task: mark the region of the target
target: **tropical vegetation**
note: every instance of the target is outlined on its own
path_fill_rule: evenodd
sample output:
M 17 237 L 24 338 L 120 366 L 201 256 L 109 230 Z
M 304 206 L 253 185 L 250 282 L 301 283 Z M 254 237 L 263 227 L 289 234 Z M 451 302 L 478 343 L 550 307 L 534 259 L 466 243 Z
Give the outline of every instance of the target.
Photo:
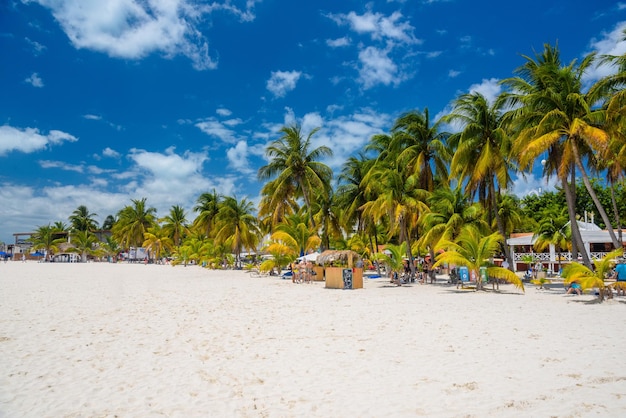
M 257 171 L 258 180 L 263 182 L 257 208 L 250 199 L 223 195 L 214 190 L 200 194 L 191 212 L 176 204 L 161 219 L 145 197 L 134 199 L 114 215 L 108 215 L 102 225 L 108 232 L 109 242 L 93 242 L 86 238 L 97 229 L 96 215 L 81 205 L 68 217 L 69 226 L 41 226 L 32 238 L 37 247 L 55 253 L 57 244 L 71 234 L 91 247 L 105 249 L 107 254 L 143 246 L 154 260 L 166 257 L 183 264 L 196 263 L 209 267 L 242 266 L 244 254 L 262 251 L 273 255 L 275 260 L 264 265 L 279 269 L 303 253 L 328 249 L 350 249 L 372 260 L 379 258 L 381 244 L 400 251 L 414 269 L 414 260 L 428 256 L 439 265 L 465 265 L 476 274 L 483 266 L 497 284 L 501 279 L 523 289 L 513 272 L 495 266 L 491 260 L 499 256 L 514 264 L 504 240 L 516 231 L 533 231 L 538 251 L 552 244 L 559 251 L 571 251 L 574 260 L 579 256 L 588 270 L 593 263 L 584 248 L 577 220 L 588 215 L 609 231 L 613 248 L 621 249 L 621 222 L 626 216 L 626 137 L 625 133 L 626 101 L 626 56 L 589 56 L 565 63 L 557 45 L 547 45 L 532 56 L 525 56 L 510 78 L 502 81 L 503 91 L 495 100 L 475 91 L 460 95 L 451 102 L 449 113 L 434 119 L 427 108 L 411 110 L 398 116 L 387 132 L 377 132 L 334 173 L 328 164 L 333 150 L 317 140 L 322 126 L 306 131 L 297 122 L 283 126 L 265 149 L 266 164 Z M 540 160 L 545 181 L 557 180 L 556 189 L 518 197 L 511 193 L 512 178 L 528 175 Z M 586 77 L 595 66 L 612 62 L 617 72 L 591 84 Z M 399 260 L 386 261 L 392 270 Z

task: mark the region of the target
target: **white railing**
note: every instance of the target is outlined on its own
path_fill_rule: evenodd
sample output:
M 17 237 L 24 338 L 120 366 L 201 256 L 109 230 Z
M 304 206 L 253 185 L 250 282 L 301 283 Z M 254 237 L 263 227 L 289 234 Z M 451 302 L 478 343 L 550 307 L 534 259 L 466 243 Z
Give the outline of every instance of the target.
M 524 263 L 523 258 L 528 256 L 529 257 L 533 257 L 534 261 L 545 262 L 553 262 L 555 263 L 559 261 L 559 253 L 555 254 L 554 260 L 550 260 L 550 253 L 519 253 L 515 252 L 514 255 L 514 260 L 517 262 Z M 591 252 L 590 255 L 592 260 L 598 260 L 603 258 L 609 253 L 605 252 Z M 560 261 L 571 261 L 572 259 L 571 253 L 567 252 L 560 252 Z

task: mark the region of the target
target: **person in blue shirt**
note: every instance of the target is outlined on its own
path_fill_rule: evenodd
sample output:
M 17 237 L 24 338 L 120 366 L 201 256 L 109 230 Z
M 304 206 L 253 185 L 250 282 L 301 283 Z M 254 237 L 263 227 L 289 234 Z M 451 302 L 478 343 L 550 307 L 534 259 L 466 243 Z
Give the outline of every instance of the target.
M 626 281 L 626 263 L 618 263 L 615 267 L 616 277 L 616 281 Z

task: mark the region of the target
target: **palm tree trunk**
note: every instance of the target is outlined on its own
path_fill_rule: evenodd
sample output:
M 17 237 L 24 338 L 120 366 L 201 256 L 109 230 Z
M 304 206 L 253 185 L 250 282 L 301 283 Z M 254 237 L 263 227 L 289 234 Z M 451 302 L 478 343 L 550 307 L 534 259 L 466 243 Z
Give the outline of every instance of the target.
M 617 228 L 618 232 L 618 241 L 623 244 L 622 230 L 621 221 L 617 204 L 617 201 L 615 195 L 615 186 L 613 182 L 611 182 L 610 185 L 612 207 Z
M 563 188 L 565 194 L 570 221 L 570 225 L 572 234 L 572 261 L 576 261 L 578 254 L 573 250 L 580 247 L 584 265 L 591 269 L 591 262 L 588 254 L 584 246 L 576 218 L 575 206 L 575 195 L 573 195 L 572 190 L 566 179 L 561 179 Z
M 504 252 L 505 258 L 509 265 L 509 269 L 512 269 L 514 265 L 513 262 L 509 247 L 506 243 L 506 231 L 500 215 L 499 210 L 500 206 L 499 201 L 500 194 L 494 191 L 492 194 L 492 198 L 494 210 L 495 217 L 498 229 L 498 230 L 504 239 L 505 240 L 501 246 Z M 495 189 L 493 183 L 491 183 L 490 188 Z
M 581 162 L 577 147 L 573 141 L 572 143 L 572 148 L 576 164 L 580 170 L 583 182 L 599 213 L 606 227 L 613 244 L 614 249 L 622 248 L 622 246 L 618 241 L 613 230 L 613 228 L 607 214 L 597 196 L 589 180 L 588 176 L 584 167 Z

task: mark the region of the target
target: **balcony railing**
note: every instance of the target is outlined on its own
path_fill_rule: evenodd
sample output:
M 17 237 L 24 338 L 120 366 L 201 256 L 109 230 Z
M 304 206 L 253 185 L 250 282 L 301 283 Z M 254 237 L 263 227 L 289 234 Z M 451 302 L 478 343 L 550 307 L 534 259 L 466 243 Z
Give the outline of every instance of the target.
M 547 263 L 553 262 L 554 263 L 558 263 L 559 259 L 564 262 L 568 262 L 572 261 L 571 253 L 567 252 L 563 252 L 555 254 L 554 260 L 550 260 L 550 253 L 519 253 L 515 252 L 514 255 L 514 262 L 524 263 L 523 258 L 527 256 L 532 257 L 535 261 Z M 590 255 L 592 260 L 598 260 L 604 258 L 609 252 L 591 252 Z

